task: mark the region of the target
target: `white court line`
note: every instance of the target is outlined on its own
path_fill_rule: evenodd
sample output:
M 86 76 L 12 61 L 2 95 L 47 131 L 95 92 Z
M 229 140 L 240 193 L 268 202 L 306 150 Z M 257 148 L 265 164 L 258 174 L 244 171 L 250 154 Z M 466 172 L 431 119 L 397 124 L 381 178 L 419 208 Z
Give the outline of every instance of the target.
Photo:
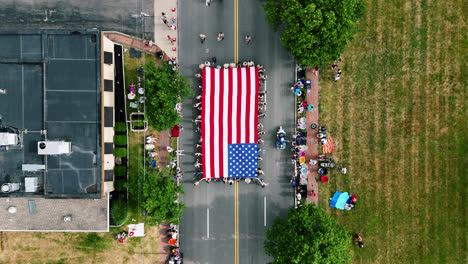
M 209 208 L 207 208 L 207 238 L 209 238 Z
M 93 90 L 47 90 L 47 92 L 84 92 L 93 93 L 97 93 L 97 91 Z
M 266 196 L 264 196 L 264 225 L 266 228 Z

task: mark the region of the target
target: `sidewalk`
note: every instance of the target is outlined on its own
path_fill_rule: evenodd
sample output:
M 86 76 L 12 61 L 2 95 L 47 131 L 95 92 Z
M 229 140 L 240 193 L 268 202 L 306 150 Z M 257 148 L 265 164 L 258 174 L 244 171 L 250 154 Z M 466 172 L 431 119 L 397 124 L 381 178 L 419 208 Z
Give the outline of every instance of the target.
M 165 222 L 159 226 L 159 232 L 160 236 L 159 241 L 159 246 L 158 250 L 159 258 L 159 263 L 166 263 L 170 253 L 170 246 L 168 242 L 167 234 L 166 230 L 169 229 L 169 225 Z
M 153 44 L 152 48 L 144 44 L 144 40 L 140 39 L 127 35 L 123 33 L 112 31 L 107 31 L 103 34 L 112 41 L 119 44 L 137 49 L 138 50 L 142 50 L 142 46 L 146 52 L 149 52 L 154 53 L 162 51 L 157 45 Z M 165 61 L 171 60 L 170 59 L 165 53 L 163 59 Z
M 306 120 L 307 118 L 307 134 L 308 138 L 307 142 L 306 161 L 308 161 L 311 159 L 317 159 L 318 153 L 319 144 L 317 139 L 315 135 L 318 130 L 316 129 L 311 129 L 310 125 L 313 123 L 319 125 L 319 74 L 315 75 L 312 67 L 307 67 L 306 74 L 306 79 L 310 79 L 312 83 L 311 91 L 307 95 L 307 100 L 308 104 L 313 104 L 314 108 L 313 111 L 307 111 Z M 307 193 L 308 193 L 306 202 L 318 204 L 318 185 L 317 181 L 318 173 L 318 165 L 312 165 L 308 164 L 309 173 L 308 174 Z M 315 197 L 311 196 L 312 189 L 317 194 Z
M 154 23 L 155 39 L 154 41 L 157 46 L 161 48 L 164 53 L 171 59 L 174 57 L 178 60 L 178 22 L 177 18 L 178 8 L 177 0 L 165 0 L 163 1 L 154 1 Z M 167 23 L 169 25 L 175 25 L 176 29 L 175 30 L 171 27 L 168 27 L 163 21 L 163 17 L 162 15 L 163 11 L 166 15 Z M 172 44 L 168 37 L 169 36 L 177 40 Z M 175 24 L 171 23 L 175 17 Z M 177 48 L 174 52 L 173 48 Z
M 170 128 L 166 130 L 162 131 L 159 132 L 159 139 L 160 147 L 159 151 L 160 159 L 158 167 L 163 168 L 168 165 L 170 161 L 168 158 L 169 154 L 166 147 L 170 145 L 171 132 Z

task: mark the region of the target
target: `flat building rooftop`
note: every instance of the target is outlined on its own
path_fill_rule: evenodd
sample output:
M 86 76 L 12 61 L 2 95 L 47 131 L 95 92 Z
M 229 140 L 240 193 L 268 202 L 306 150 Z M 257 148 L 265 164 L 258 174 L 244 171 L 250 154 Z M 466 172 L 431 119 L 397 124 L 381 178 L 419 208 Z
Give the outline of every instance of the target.
M 101 57 L 100 34 L 99 30 L 75 31 L 53 30 L 37 30 L 35 31 L 0 31 L 0 186 L 0 197 L 84 198 L 101 198 L 101 193 L 101 84 Z

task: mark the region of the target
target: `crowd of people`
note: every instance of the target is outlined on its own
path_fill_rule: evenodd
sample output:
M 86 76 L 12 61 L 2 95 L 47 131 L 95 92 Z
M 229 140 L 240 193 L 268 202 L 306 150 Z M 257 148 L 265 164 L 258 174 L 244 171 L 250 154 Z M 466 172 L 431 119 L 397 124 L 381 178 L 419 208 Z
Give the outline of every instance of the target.
M 336 70 L 335 73 L 334 77 L 334 81 L 338 81 L 340 78 L 342 71 L 339 67 L 338 69 L 338 65 L 341 61 L 341 58 L 340 58 L 332 64 L 331 68 L 332 70 Z
M 257 66 L 253 61 L 245 61 L 241 63 L 237 63 L 237 64 L 233 62 L 221 64 L 217 64 L 217 58 L 212 56 L 211 61 L 206 61 L 202 64 L 198 65 L 201 70 L 206 67 L 213 67 L 219 69 L 239 68 L 246 67 L 255 67 L 255 65 L 258 69 L 258 75 L 260 80 L 265 80 L 267 79 L 267 75 L 265 75 L 265 70 L 262 65 L 258 64 Z M 200 73 L 196 73 L 194 76 L 199 79 L 201 80 L 202 76 Z M 201 85 L 198 87 L 201 88 Z
M 252 39 L 253 38 L 249 35 L 244 35 L 244 40 L 245 44 L 249 44 Z M 217 37 L 217 41 L 219 42 L 223 40 L 224 40 L 224 34 L 223 32 L 219 32 Z M 199 37 L 202 44 L 204 43 L 207 38 L 207 36 L 206 35 L 202 33 L 203 34 L 199 34 Z M 168 36 L 169 40 L 171 40 L 170 36 Z
M 328 170 L 336 167 L 329 156 L 323 155 L 306 160 L 307 140 L 317 140 L 320 145 L 328 145 L 328 133 L 325 126 L 318 127 L 316 124 L 308 124 L 305 115 L 306 111 L 314 111 L 314 106 L 307 101 L 307 95 L 311 89 L 311 80 L 306 79 L 306 73 L 307 69 L 299 66 L 297 74 L 298 78 L 296 82 L 291 86 L 291 90 L 297 98 L 297 112 L 298 116 L 296 126 L 296 131 L 293 136 L 292 157 L 292 161 L 295 169 L 290 182 L 295 189 L 296 202 L 299 206 L 302 199 L 310 195 L 314 197 L 318 195 L 313 191 L 307 192 L 307 186 L 308 176 L 310 169 L 317 170 L 320 177 L 318 180 L 326 182 L 329 179 L 324 175 L 328 175 Z M 315 135 L 307 135 L 307 130 L 309 125 Z M 332 69 L 337 68 L 341 58 L 333 64 Z M 314 67 L 313 75 L 318 75 L 318 67 Z M 339 168 L 342 174 L 346 174 L 347 168 Z M 338 69 L 339 75 L 342 70 Z
M 170 224 L 169 229 L 167 229 L 167 235 L 170 252 L 166 263 L 169 264 L 179 264 L 183 263 L 183 253 L 180 252 L 179 244 L 178 227 L 177 225 Z
M 309 170 L 306 163 L 305 153 L 307 149 L 306 142 L 307 144 L 307 132 L 303 131 L 297 131 L 295 135 L 293 135 L 293 139 L 291 151 L 292 151 L 292 162 L 294 166 L 295 170 L 290 182 L 292 187 L 295 189 L 295 196 L 297 205 L 300 206 L 302 198 L 307 198 L 307 186 L 308 174 Z
M 262 169 L 257 167 L 257 177 L 249 178 L 234 178 L 225 176 L 221 178 L 203 178 L 203 164 L 201 163 L 202 153 L 201 149 L 202 145 L 201 131 L 202 117 L 201 113 L 203 105 L 202 104 L 202 94 L 198 94 L 195 98 L 194 108 L 198 113 L 196 118 L 191 121 L 196 125 L 195 132 L 200 135 L 200 137 L 196 145 L 196 153 L 195 151 L 196 160 L 194 166 L 196 170 L 195 175 L 196 180 L 194 184 L 196 187 L 200 182 L 204 181 L 209 184 L 211 182 L 218 182 L 231 185 L 242 180 L 249 184 L 255 181 L 263 187 L 265 187 L 269 184 L 259 177 L 265 175 Z M 214 67 L 219 69 L 223 68 L 227 69 L 230 68 L 255 67 L 255 63 L 252 61 L 247 61 L 237 64 L 232 62 L 230 63 L 226 63 L 222 66 L 216 64 L 218 60 L 214 56 L 211 62 L 207 61 L 199 66 L 200 70 L 206 67 Z M 266 116 L 266 94 L 269 93 L 265 90 L 260 90 L 258 97 L 258 117 L 261 118 Z M 262 80 L 266 80 L 265 70 L 262 65 L 257 64 L 259 79 Z M 258 150 L 259 156 L 257 157 L 258 161 L 262 161 L 264 159 L 260 156 L 261 152 L 260 145 L 264 144 L 264 140 L 260 137 L 258 137 L 258 142 L 259 146 Z M 258 132 L 259 136 L 265 134 L 262 123 L 258 123 Z M 203 76 L 198 72 L 195 77 L 202 81 Z M 202 89 L 203 87 L 200 83 L 198 88 Z M 262 83 L 258 84 L 261 88 Z M 221 31 L 220 36 L 225 37 L 223 36 Z

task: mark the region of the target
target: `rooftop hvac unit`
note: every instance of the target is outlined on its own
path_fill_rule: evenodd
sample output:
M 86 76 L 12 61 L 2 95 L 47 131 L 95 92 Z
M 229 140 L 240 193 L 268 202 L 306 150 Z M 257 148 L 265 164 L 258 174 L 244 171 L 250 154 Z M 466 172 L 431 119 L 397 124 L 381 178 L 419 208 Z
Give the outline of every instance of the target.
M 38 144 L 38 154 L 41 155 L 52 155 L 69 154 L 73 151 L 72 150 L 71 142 L 59 141 L 39 141 Z
M 0 146 L 7 146 L 18 145 L 19 143 L 19 141 L 18 134 L 14 133 L 6 132 L 0 132 Z

